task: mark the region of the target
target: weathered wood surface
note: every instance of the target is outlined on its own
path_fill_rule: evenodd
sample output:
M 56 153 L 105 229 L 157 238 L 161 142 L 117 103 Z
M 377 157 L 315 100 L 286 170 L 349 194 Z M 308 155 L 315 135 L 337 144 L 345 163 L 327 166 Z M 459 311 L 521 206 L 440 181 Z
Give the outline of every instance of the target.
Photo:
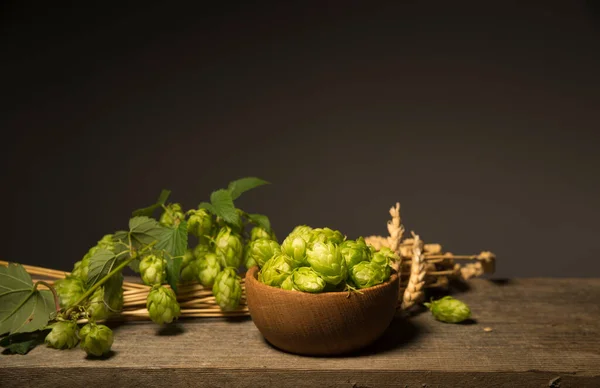
M 116 387 L 122 386 L 221 387 L 401 387 L 600 387 L 600 279 L 526 279 L 494 282 L 478 279 L 470 282 L 470 289 L 459 293 L 459 297 L 471 306 L 476 323 L 453 325 L 434 321 L 428 312 L 404 320 L 396 319 L 382 339 L 369 349 L 351 356 L 331 358 L 310 358 L 283 353 L 268 345 L 250 320 L 228 321 L 217 319 L 199 319 L 181 322 L 167 331 L 159 331 L 155 325 L 147 323 L 128 323 L 115 327 L 114 355 L 106 360 L 87 360 L 82 350 L 58 351 L 40 346 L 25 356 L 0 356 L 0 386 L 5 387 L 48 387 L 65 386 Z M 484 331 L 485 327 L 493 328 L 491 332 Z

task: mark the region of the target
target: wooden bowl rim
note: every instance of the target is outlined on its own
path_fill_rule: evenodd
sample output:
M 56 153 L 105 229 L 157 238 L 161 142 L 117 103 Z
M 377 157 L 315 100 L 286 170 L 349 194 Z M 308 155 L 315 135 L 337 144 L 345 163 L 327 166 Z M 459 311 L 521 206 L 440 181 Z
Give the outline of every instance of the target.
M 257 276 L 260 269 L 258 266 L 254 266 L 248 270 L 246 274 L 246 288 L 251 283 L 253 287 L 263 290 L 267 292 L 278 293 L 283 297 L 292 295 L 297 296 L 301 295 L 306 298 L 322 299 L 327 298 L 333 299 L 334 298 L 343 298 L 347 300 L 348 296 L 347 292 L 332 292 L 316 293 L 300 292 L 292 290 L 286 290 L 279 288 L 270 286 L 262 283 L 257 280 Z M 363 295 L 377 290 L 382 288 L 386 288 L 392 286 L 398 282 L 398 273 L 393 269 L 391 269 L 392 272 L 388 281 L 368 288 L 360 289 Z

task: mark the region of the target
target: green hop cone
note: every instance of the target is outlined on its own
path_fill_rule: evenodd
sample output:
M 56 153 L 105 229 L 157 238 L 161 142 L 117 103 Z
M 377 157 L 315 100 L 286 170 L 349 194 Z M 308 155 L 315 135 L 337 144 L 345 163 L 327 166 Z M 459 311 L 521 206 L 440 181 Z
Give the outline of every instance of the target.
M 343 256 L 349 270 L 354 266 L 359 263 L 363 261 L 368 261 L 371 257 L 369 249 L 362 238 L 360 238 L 355 241 L 351 240 L 344 241 L 340 246 L 340 252 Z
M 218 274 L 212 289 L 213 294 L 217 303 L 223 311 L 228 311 L 235 310 L 239 305 L 242 293 L 241 280 L 233 266 L 225 268 Z
M 204 258 L 199 260 L 199 270 L 197 280 L 205 287 L 212 287 L 219 272 L 221 272 L 221 268 L 220 261 L 217 255 L 213 253 L 207 253 Z
M 160 224 L 170 227 L 175 225 L 176 221 L 180 221 L 186 219 L 181 206 L 179 203 L 173 203 L 166 206 L 167 209 L 162 213 L 159 219 Z
M 471 312 L 468 306 L 463 302 L 450 296 L 446 296 L 436 301 L 432 301 L 431 303 L 424 303 L 425 306 L 430 309 L 434 318 L 440 321 L 448 323 L 458 323 L 470 318 L 471 316 Z
M 45 341 L 48 346 L 57 349 L 70 349 L 76 346 L 79 341 L 77 334 L 78 328 L 77 323 L 73 321 L 60 321 L 52 324 L 50 333 L 46 336 Z
M 245 252 L 245 261 L 247 264 L 251 260 L 255 262 L 258 266 L 262 268 L 266 262 L 274 256 L 281 254 L 281 247 L 276 241 L 268 239 L 259 239 L 250 242 L 247 246 Z M 247 266 L 246 266 L 246 268 L 252 268 Z
M 400 259 L 398 255 L 389 248 L 387 247 L 382 247 L 380 250 L 373 253 L 372 257 L 370 261 L 378 264 L 382 266 L 389 266 L 392 261 L 396 261 Z
M 308 267 L 301 267 L 295 269 L 292 273 L 291 277 L 292 281 L 292 287 L 297 290 L 304 292 L 313 293 L 318 293 L 323 291 L 326 285 L 325 280 L 321 277 L 312 269 Z
M 222 267 L 231 267 L 238 268 L 241 266 L 243 251 L 242 239 L 240 235 L 233 232 L 231 228 L 225 225 L 219 232 L 216 238 L 216 246 L 215 251 L 221 262 Z
M 79 278 L 86 283 L 88 276 L 90 259 L 93 254 L 98 250 L 98 246 L 93 246 L 95 247 L 90 248 L 87 253 L 83 256 L 82 260 L 75 263 L 71 276 Z
M 187 249 L 182 261 L 181 269 L 180 274 L 181 281 L 184 283 L 188 283 L 192 282 L 196 280 L 200 269 L 200 260 L 196 257 L 191 249 Z
M 259 226 L 256 226 L 251 229 L 250 236 L 250 241 L 252 241 L 260 239 L 269 239 L 274 241 L 278 241 L 273 231 L 269 232 L 263 228 Z
M 147 310 L 152 321 L 160 325 L 167 323 L 171 323 L 172 321 L 180 316 L 180 307 L 175 294 L 171 288 L 164 286 L 154 286 L 148 295 L 147 300 Z
M 214 223 L 213 216 L 205 209 L 199 209 L 195 210 L 190 210 L 188 213 L 188 220 L 187 222 L 188 232 L 199 238 L 202 242 L 207 241 L 207 237 L 211 236 Z
M 335 285 L 346 280 L 348 273 L 346 261 L 341 254 L 338 246 L 331 242 L 315 242 L 307 251 L 307 260 L 313 270 L 318 274 L 328 283 Z
M 292 268 L 287 261 L 291 260 L 284 254 L 278 254 L 265 262 L 261 270 L 258 275 L 258 280 L 267 285 L 275 287 L 280 287 L 284 280 L 291 274 Z
M 293 285 L 292 276 L 290 273 L 290 275 L 285 278 L 285 279 L 281 284 L 280 288 L 286 290 L 290 290 L 297 291 Z
M 139 267 L 141 278 L 145 284 L 150 286 L 163 284 L 166 278 L 166 263 L 163 257 L 153 254 L 149 254 L 143 258 L 140 262 Z
M 59 297 L 59 303 L 62 308 L 66 308 L 70 307 L 82 297 L 85 292 L 85 283 L 79 278 L 70 276 L 59 280 L 54 283 L 54 287 Z
M 297 235 L 289 235 L 282 243 L 281 247 L 281 251 L 286 254 L 289 259 L 288 263 L 289 263 L 292 268 L 307 266 L 308 264 L 306 253 L 307 251 L 307 243 L 301 236 Z
M 93 323 L 89 323 L 80 330 L 81 348 L 89 355 L 98 357 L 106 354 L 110 352 L 114 339 L 112 330 L 106 326 Z
M 307 243 L 311 241 L 313 228 L 309 226 L 305 225 L 298 225 L 300 226 L 296 226 L 288 236 L 299 236 L 303 238 Z
M 110 251 L 114 251 L 115 247 L 115 243 L 113 239 L 113 235 L 112 234 L 108 234 L 103 236 L 101 240 L 99 240 L 96 246 L 99 248 L 105 249 Z
M 368 288 L 382 283 L 388 280 L 390 273 L 389 267 L 380 265 L 373 262 L 363 261 L 353 266 L 350 270 L 350 278 L 353 284 L 358 288 Z
M 199 243 L 194 247 L 193 252 L 192 251 L 194 257 L 198 259 L 203 259 L 205 255 L 211 252 L 211 249 L 208 245 L 203 243 Z
M 330 242 L 337 245 L 341 244 L 345 239 L 344 235 L 338 230 L 333 230 L 329 228 L 325 227 L 326 228 L 316 228 L 312 230 L 311 235 L 310 242 L 313 243 L 317 242 L 326 243 Z
M 248 244 L 244 246 L 243 260 L 245 269 L 248 269 L 258 265 L 254 258 L 250 253 L 251 246 L 252 245 Z

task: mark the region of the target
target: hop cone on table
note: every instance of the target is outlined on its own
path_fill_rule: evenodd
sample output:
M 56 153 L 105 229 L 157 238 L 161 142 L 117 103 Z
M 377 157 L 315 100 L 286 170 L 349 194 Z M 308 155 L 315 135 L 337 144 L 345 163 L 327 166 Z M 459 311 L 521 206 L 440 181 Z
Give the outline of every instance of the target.
M 109 352 L 114 341 L 112 330 L 106 326 L 93 323 L 89 323 L 80 330 L 79 335 L 81 339 L 81 347 L 88 355 L 101 356 Z
M 76 321 L 60 321 L 51 325 L 51 330 L 46 337 L 45 341 L 48 346 L 57 349 L 69 349 L 75 347 L 79 341 L 77 334 L 78 328 Z
M 70 276 L 59 280 L 54 283 L 54 287 L 59 297 L 59 303 L 62 308 L 66 308 L 71 306 L 81 298 L 85 292 L 85 283 L 79 278 Z
M 160 285 L 165 282 L 166 276 L 166 263 L 163 257 L 153 254 L 149 254 L 143 258 L 140 262 L 139 267 L 141 278 L 145 284 L 149 286 Z
M 231 228 L 227 226 L 223 226 L 220 230 L 216 238 L 216 246 L 215 251 L 221 262 L 221 267 L 232 267 L 237 269 L 241 266 L 243 251 L 243 245 L 241 236 L 238 234 L 233 232 Z
M 218 275 L 212 289 L 214 295 L 217 303 L 223 311 L 228 311 L 235 310 L 239 305 L 242 293 L 241 280 L 235 269 L 231 267 L 226 267 Z
M 440 321 L 448 323 L 458 323 L 470 318 L 471 316 L 471 312 L 468 306 L 463 302 L 450 296 L 446 296 L 436 301 L 432 301 L 431 303 L 423 303 L 431 311 L 434 318 Z
M 167 323 L 171 323 L 172 321 L 180 316 L 180 307 L 173 290 L 165 286 L 154 286 L 147 297 L 147 310 L 152 321 L 160 325 Z

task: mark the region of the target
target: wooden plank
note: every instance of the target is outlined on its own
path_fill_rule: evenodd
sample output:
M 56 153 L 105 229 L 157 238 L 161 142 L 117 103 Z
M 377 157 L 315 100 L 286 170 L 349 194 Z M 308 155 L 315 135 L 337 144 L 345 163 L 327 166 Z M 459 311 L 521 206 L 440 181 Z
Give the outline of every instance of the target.
M 369 387 L 379 386 L 410 387 L 449 387 L 478 387 L 531 386 L 548 387 L 552 379 L 560 377 L 560 387 L 600 387 L 600 279 L 525 279 L 502 282 L 477 279 L 469 282 L 470 288 L 456 295 L 471 306 L 476 323 L 456 325 L 436 322 L 428 312 L 406 319 L 397 318 L 383 337 L 371 347 L 357 354 L 332 358 L 310 358 L 283 353 L 268 345 L 250 320 L 202 319 L 183 321 L 167 330 L 148 323 L 129 323 L 115 326 L 114 354 L 106 360 L 87 360 L 81 350 L 60 351 L 39 347 L 25 356 L 0 356 L 0 376 L 3 386 L 40 386 L 86 385 L 105 386 L 168 384 L 175 387 L 192 386 L 271 386 L 275 387 L 294 386 Z M 483 331 L 484 327 L 492 327 L 492 332 Z

